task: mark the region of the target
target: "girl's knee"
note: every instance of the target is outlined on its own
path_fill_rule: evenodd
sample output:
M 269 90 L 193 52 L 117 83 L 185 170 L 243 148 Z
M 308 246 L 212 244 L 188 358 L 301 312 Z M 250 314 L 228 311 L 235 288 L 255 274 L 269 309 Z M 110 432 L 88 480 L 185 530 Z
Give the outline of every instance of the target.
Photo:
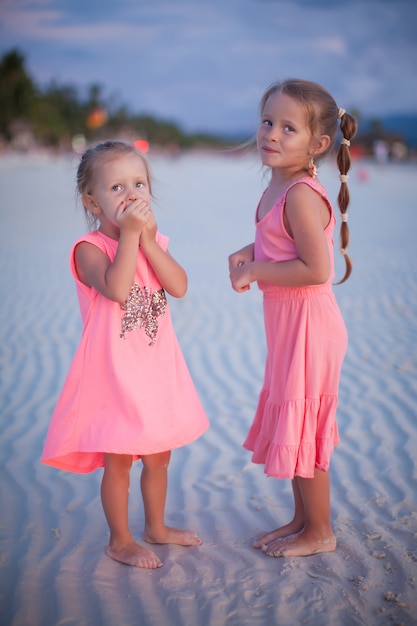
M 116 454 L 104 453 L 104 465 L 105 471 L 122 472 L 130 472 L 131 466 L 132 466 L 133 458 L 131 455 Z
M 153 471 L 163 470 L 167 469 L 170 461 L 171 451 L 166 451 L 164 452 L 150 455 L 146 455 L 142 456 L 142 462 L 145 469 Z

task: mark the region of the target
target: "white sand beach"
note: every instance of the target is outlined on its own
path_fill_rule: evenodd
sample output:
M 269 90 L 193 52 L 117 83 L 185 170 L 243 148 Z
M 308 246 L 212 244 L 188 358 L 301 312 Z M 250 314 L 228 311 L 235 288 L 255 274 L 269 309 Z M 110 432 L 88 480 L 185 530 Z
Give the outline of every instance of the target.
M 379 165 L 355 161 L 350 176 L 350 211 L 352 278 L 334 289 L 349 331 L 349 347 L 342 374 L 338 418 L 341 441 L 331 460 L 332 519 L 339 546 L 334 553 L 301 558 L 269 558 L 250 546 L 254 534 L 287 522 L 292 514 L 291 483 L 264 477 L 262 466 L 254 466 L 242 445 L 254 413 L 263 376 L 265 352 L 261 294 L 254 285 L 246 294 L 235 294 L 229 285 L 227 255 L 253 239 L 254 210 L 264 184 L 257 157 L 194 153 L 173 158 L 150 154 L 158 203 L 155 208 L 160 230 L 170 236 L 170 250 L 189 273 L 189 291 L 183 300 L 169 300 L 178 337 L 212 427 L 192 445 L 172 452 L 166 522 L 194 529 L 205 541 L 200 547 L 154 546 L 164 565 L 158 570 L 140 570 L 112 561 L 103 553 L 109 537 L 99 495 L 101 471 L 79 476 L 39 464 L 48 423 L 82 330 L 74 284 L 68 268 L 68 252 L 75 238 L 86 230 L 82 210 L 74 201 L 75 158 L 46 156 L 0 157 L 0 284 L 1 288 L 0 331 L 0 626 L 335 626 L 410 626 L 417 623 L 417 237 L 416 163 Z M 140 466 L 137 462 L 132 472 L 130 503 L 131 529 L 141 542 L 144 518 L 139 488 Z M 331 162 L 320 167 L 319 175 L 335 204 L 339 182 L 336 168 Z M 336 253 L 338 277 L 342 275 L 342 256 Z

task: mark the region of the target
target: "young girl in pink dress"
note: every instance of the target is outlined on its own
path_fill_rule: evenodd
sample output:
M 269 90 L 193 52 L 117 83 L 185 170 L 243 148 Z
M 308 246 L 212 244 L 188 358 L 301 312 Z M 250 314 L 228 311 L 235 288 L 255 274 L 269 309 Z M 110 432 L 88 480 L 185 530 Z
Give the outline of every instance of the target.
M 77 184 L 90 226 L 97 228 L 74 243 L 70 258 L 71 270 L 75 280 L 83 323 L 83 333 L 50 424 L 41 462 L 63 470 L 85 473 L 104 467 L 101 489 L 102 506 L 110 529 L 110 540 L 106 553 L 113 559 L 136 567 L 155 568 L 163 565 L 156 554 L 136 542 L 130 532 L 128 521 L 128 500 L 131 463 L 140 458 L 143 464 L 141 484 L 145 516 L 144 539 L 151 544 L 173 543 L 188 546 L 200 545 L 201 541 L 194 532 L 165 526 L 164 515 L 167 487 L 167 470 L 172 449 L 188 444 L 199 437 L 208 428 L 208 422 L 192 381 L 174 332 L 165 292 L 176 298 L 183 297 L 187 289 L 187 274 L 168 252 L 168 238 L 159 233 L 151 206 L 151 177 L 147 159 L 130 145 L 120 142 L 105 142 L 87 150 L 81 160 L 77 175 Z
M 234 290 L 244 293 L 255 280 L 263 293 L 267 354 L 264 382 L 255 417 L 243 447 L 253 451 L 252 462 L 263 464 L 267 476 L 292 479 L 295 508 L 293 519 L 286 525 L 259 535 L 253 545 L 271 556 L 303 556 L 335 550 L 336 542 L 330 519 L 330 487 L 328 469 L 333 446 L 338 443 L 338 431 L 335 419 L 340 373 L 347 345 L 347 332 L 332 290 L 334 274 L 333 241 L 335 217 L 325 189 L 317 179 L 314 161 L 322 159 L 334 146 L 340 122 L 342 138 L 337 157 L 341 184 L 338 200 L 341 216 L 341 251 L 346 261 L 346 272 L 341 282 L 347 279 L 351 271 L 351 264 L 346 252 L 348 243 L 347 208 L 349 201 L 347 182 L 350 165 L 349 146 L 357 128 L 354 118 L 338 107 L 330 94 L 317 84 L 301 80 L 290 80 L 270 86 L 260 102 L 261 121 L 257 135 L 257 145 L 263 165 L 270 168 L 271 178 L 257 208 L 255 241 L 229 256 L 230 279 Z

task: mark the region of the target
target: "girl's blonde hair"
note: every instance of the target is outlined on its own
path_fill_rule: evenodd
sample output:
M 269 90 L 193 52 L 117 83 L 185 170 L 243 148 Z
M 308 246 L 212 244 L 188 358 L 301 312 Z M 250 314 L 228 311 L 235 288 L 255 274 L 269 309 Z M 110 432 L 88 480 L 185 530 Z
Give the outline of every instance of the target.
M 340 233 L 340 249 L 345 259 L 346 267 L 345 274 L 338 284 L 343 283 L 350 276 L 352 269 L 352 264 L 347 252 L 349 241 L 349 230 L 347 222 L 347 210 L 350 200 L 347 182 L 351 162 L 349 146 L 351 140 L 357 132 L 357 123 L 354 117 L 338 107 L 333 97 L 320 84 L 300 79 L 289 79 L 282 82 L 272 83 L 265 92 L 260 102 L 259 111 L 262 116 L 266 102 L 271 95 L 277 93 L 283 93 L 301 103 L 304 107 L 306 112 L 308 125 L 312 136 L 318 138 L 322 135 L 327 135 L 331 138 L 328 148 L 316 157 L 317 162 L 325 157 L 332 149 L 336 141 L 339 127 L 339 118 L 342 138 L 337 154 L 337 164 L 339 169 L 341 184 L 337 200 L 342 219 Z
M 87 149 L 82 156 L 77 171 L 76 181 L 77 185 L 77 194 L 82 199 L 85 194 L 90 194 L 94 178 L 99 174 L 98 168 L 103 163 L 125 155 L 135 154 L 141 158 L 145 167 L 150 193 L 152 196 L 152 175 L 148 159 L 144 154 L 135 149 L 134 145 L 119 141 L 110 141 L 110 140 L 95 145 Z M 93 230 L 97 228 L 99 224 L 98 217 L 91 212 L 83 203 L 87 223 L 89 228 Z

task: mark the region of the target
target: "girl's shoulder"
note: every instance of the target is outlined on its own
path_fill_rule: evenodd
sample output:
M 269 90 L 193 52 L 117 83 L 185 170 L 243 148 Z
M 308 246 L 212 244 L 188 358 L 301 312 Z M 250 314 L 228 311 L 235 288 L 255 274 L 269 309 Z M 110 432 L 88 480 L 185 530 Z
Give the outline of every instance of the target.
M 73 244 L 70 251 L 69 260 L 71 272 L 76 281 L 80 283 L 76 267 L 75 252 L 78 245 L 84 243 L 92 244 L 98 248 L 111 259 L 114 257 L 117 249 L 117 242 L 97 231 L 91 231 L 80 236 Z M 85 289 L 89 291 L 89 287 Z
M 309 190 L 319 195 L 327 206 L 331 214 L 333 214 L 333 208 L 327 193 L 326 189 L 318 179 L 315 179 L 309 176 L 305 176 L 295 181 L 288 186 L 283 195 L 283 205 L 285 206 L 288 194 L 292 189 L 295 194 L 301 191 L 303 187 L 306 193 L 311 193 Z M 308 187 L 308 190 L 305 188 Z M 297 196 L 300 198 L 300 195 Z
M 117 247 L 117 241 L 112 239 L 104 234 L 97 230 L 82 234 L 74 243 L 71 250 L 71 256 L 73 255 L 76 248 L 79 244 L 86 242 L 94 245 L 100 249 L 107 254 L 110 250 Z
M 328 196 L 327 192 L 325 188 L 319 180 L 311 177 L 312 176 L 305 176 L 293 182 L 288 186 L 283 195 L 286 197 L 289 191 L 299 184 L 303 184 L 306 185 L 315 191 L 327 201 L 328 201 Z
M 101 247 L 105 245 L 112 245 L 117 246 L 117 241 L 106 235 L 98 230 L 94 230 L 83 234 L 75 241 L 74 246 L 82 242 L 88 242 Z

